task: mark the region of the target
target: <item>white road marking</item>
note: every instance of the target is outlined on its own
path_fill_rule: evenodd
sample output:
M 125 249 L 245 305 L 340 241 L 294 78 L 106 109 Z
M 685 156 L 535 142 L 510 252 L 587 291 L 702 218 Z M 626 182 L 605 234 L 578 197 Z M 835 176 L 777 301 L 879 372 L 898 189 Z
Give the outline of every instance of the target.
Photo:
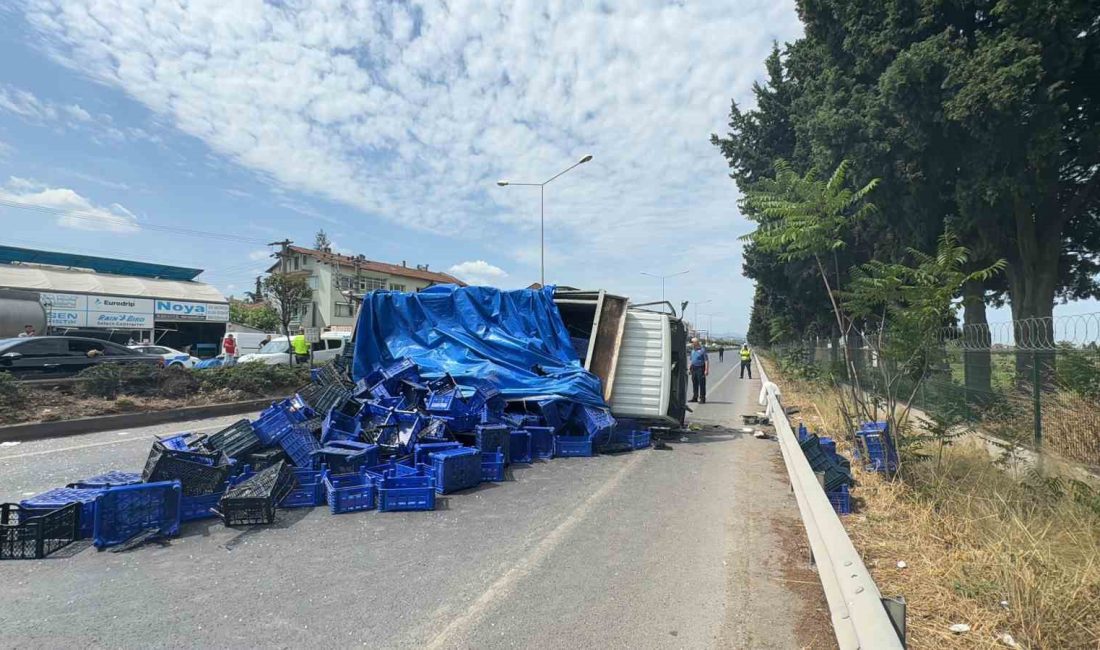
M 729 371 L 715 384 L 712 386 L 708 387 L 707 394 L 707 398 L 709 399 L 711 394 L 719 388 L 733 373 L 739 366 L 735 367 L 731 367 Z
M 456 636 L 463 636 L 499 601 L 508 597 L 515 589 L 516 583 L 533 572 L 541 562 L 555 550 L 577 525 L 585 519 L 596 504 L 621 483 L 624 478 L 647 454 L 637 453 L 610 479 L 598 490 L 592 494 L 540 542 L 533 550 L 504 573 L 469 606 L 464 613 L 456 617 L 424 647 L 432 649 L 444 647 Z

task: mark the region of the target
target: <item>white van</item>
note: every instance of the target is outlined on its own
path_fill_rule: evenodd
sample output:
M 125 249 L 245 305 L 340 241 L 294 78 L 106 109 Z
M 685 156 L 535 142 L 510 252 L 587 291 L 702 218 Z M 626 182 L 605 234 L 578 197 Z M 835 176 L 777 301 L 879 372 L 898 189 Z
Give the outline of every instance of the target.
M 272 336 L 272 340 L 255 353 L 245 354 L 238 358 L 238 363 L 261 362 L 268 365 L 287 364 L 291 363 L 293 358 L 291 352 L 290 339 L 284 335 Z M 312 344 L 313 362 L 316 365 L 328 362 L 343 353 L 345 346 L 350 345 L 351 333 L 341 332 L 326 332 L 321 334 L 321 341 Z

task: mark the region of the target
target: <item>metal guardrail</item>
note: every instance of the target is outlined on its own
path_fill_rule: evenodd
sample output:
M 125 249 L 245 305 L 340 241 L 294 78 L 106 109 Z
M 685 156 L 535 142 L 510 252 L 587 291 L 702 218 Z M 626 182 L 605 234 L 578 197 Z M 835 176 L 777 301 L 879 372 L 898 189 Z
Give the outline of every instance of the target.
M 774 383 L 770 381 L 758 358 L 757 364 L 763 384 L 761 399 L 775 428 L 789 477 L 828 604 L 835 635 L 840 650 L 888 650 L 904 648 L 904 600 L 883 599 L 878 588 L 851 541 L 802 451 L 782 405 Z

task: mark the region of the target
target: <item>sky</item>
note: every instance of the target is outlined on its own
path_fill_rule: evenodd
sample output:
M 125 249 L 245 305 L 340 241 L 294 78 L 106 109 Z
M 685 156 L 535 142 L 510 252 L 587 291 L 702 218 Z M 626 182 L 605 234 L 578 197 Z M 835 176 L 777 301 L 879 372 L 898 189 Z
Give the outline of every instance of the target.
M 257 0 L 12 0 L 0 5 L 0 237 L 7 244 L 204 268 L 201 278 L 229 294 L 241 295 L 270 262 L 271 243 L 286 238 L 308 247 L 318 229 L 325 229 L 337 251 L 451 272 L 468 282 L 514 288 L 539 280 L 540 270 L 539 188 L 495 183 L 498 179 L 539 184 L 589 154 L 594 158 L 545 186 L 546 283 L 608 290 L 641 302 L 663 299 L 659 275 L 687 272 L 667 279 L 664 297 L 672 302 L 691 301 L 686 315 L 721 334 L 746 331 L 753 287 L 741 274 L 741 236 L 752 228 L 737 212 L 738 192 L 709 136 L 726 131 L 730 101 L 752 106 L 751 84 L 764 76 L 763 60 L 772 46 L 801 36 L 793 0 L 553 2 L 404 2 Z

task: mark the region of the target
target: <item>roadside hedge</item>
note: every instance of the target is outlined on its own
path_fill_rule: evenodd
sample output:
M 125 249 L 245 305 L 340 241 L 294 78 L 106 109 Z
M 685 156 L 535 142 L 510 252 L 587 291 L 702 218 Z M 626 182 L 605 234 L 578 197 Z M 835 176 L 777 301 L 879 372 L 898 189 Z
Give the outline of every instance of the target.
M 176 367 L 159 368 L 142 365 L 101 364 L 84 370 L 77 376 L 84 381 L 78 382 L 77 389 L 84 396 L 114 399 L 121 395 L 177 399 L 200 393 L 224 391 L 236 393 L 243 397 L 260 397 L 297 387 L 309 381 L 308 368 L 303 366 L 269 365 L 258 363 L 246 363 L 227 367 L 199 370 L 190 370 Z M 4 400 L 3 388 L 0 384 L 0 400 Z

